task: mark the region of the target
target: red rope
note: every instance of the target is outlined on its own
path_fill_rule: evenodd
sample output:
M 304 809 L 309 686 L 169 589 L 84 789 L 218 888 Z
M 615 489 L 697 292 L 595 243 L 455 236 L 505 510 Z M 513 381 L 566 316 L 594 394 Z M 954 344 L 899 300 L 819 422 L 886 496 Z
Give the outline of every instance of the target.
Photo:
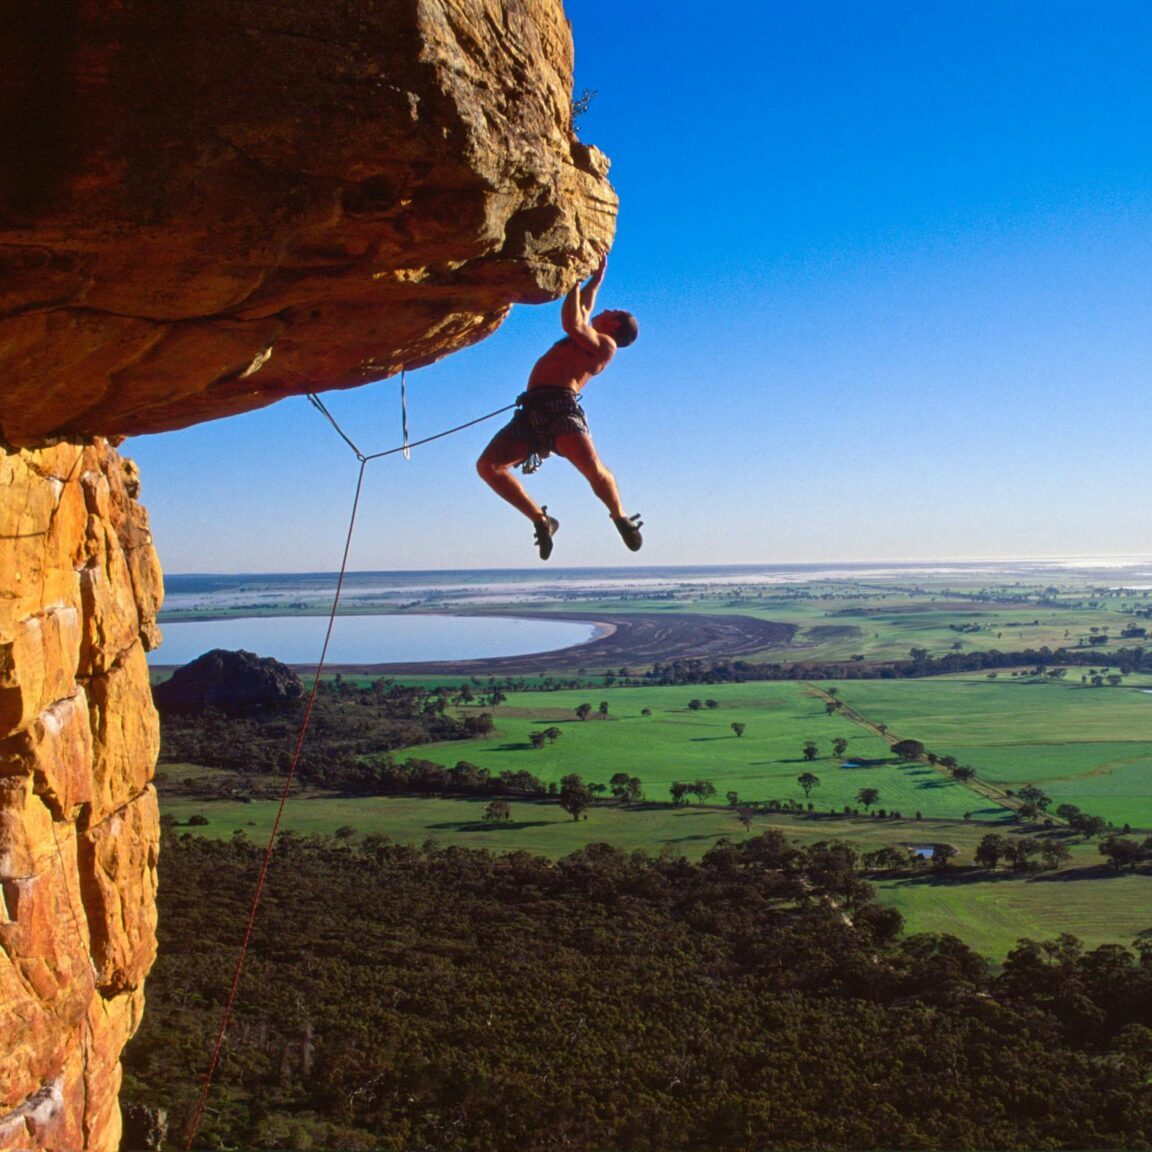
M 333 629 L 344 581 L 367 461 L 362 456 L 340 570 L 323 646 L 305 712 L 270 836 L 250 909 L 238 959 L 213 1053 L 185 1147 L 185 1152 L 190 1152 L 207 1104 L 207 1098 L 222 1051 L 226 1033 L 231 1017 L 256 916 L 275 844 L 276 837 L 309 725 Z

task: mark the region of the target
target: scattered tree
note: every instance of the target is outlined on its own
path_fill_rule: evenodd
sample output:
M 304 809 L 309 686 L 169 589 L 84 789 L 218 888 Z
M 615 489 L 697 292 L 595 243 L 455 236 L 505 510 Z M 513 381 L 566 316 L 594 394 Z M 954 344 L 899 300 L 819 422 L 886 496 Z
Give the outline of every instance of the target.
M 1110 865 L 1117 870 L 1130 869 L 1147 859 L 1147 854 L 1141 844 L 1134 840 L 1119 835 L 1109 835 L 1100 842 L 1099 849 L 1100 854 L 1106 857 Z
M 617 772 L 610 778 L 608 786 L 611 793 L 615 799 L 622 801 L 626 798 L 629 788 L 630 778 L 628 774 L 624 772 Z
M 909 861 L 907 852 L 890 845 L 886 845 L 879 849 L 863 854 L 861 862 L 865 868 L 871 870 L 885 871 L 906 866 Z
M 741 722 L 732 722 L 730 726 L 732 731 L 734 732 L 737 737 L 741 737 L 745 730 L 745 724 Z
M 562 808 L 570 814 L 574 820 L 579 820 L 585 813 L 592 801 L 592 796 L 588 786 L 584 784 L 580 775 L 574 773 L 564 776 L 560 783 L 559 802 Z
M 812 772 L 805 772 L 797 777 L 797 781 L 803 790 L 806 798 L 808 798 L 812 790 L 820 785 L 820 778 Z
M 511 816 L 510 805 L 507 800 L 497 798 L 489 802 L 485 808 L 483 818 L 486 823 L 495 823 L 509 820 Z
M 1024 803 L 1034 805 L 1038 811 L 1045 811 L 1051 802 L 1050 797 L 1044 791 L 1030 784 L 1018 790 L 1018 796 Z
M 714 784 L 710 780 L 702 779 L 698 779 L 689 786 L 688 791 L 697 796 L 699 802 L 703 803 L 715 795 L 716 791 Z
M 912 739 L 903 739 L 892 745 L 892 750 L 902 761 L 909 762 L 919 760 L 925 754 L 925 747 L 922 742 Z

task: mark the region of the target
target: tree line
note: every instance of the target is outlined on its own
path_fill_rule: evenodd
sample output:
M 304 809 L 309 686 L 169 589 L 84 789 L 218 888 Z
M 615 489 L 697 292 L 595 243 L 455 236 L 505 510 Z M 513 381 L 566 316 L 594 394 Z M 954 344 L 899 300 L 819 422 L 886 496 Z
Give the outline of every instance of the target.
M 991 671 L 1028 665 L 1036 667 L 1038 676 L 1057 665 L 1093 667 L 1101 663 L 1101 653 L 1097 650 L 1062 647 L 1054 649 L 1044 646 L 1013 651 L 994 649 L 967 652 L 951 651 L 934 657 L 925 649 L 911 649 L 908 659 L 879 662 L 857 659 L 811 663 L 762 663 L 743 660 L 711 660 L 688 658 L 656 663 L 651 670 L 632 683 L 668 685 L 690 685 L 782 680 L 829 679 L 841 680 L 917 678 L 964 672 Z M 1122 675 L 1152 671 L 1152 649 L 1137 646 L 1119 648 L 1107 654 L 1107 661 Z
M 1152 948 L 1147 939 L 1088 950 L 1072 937 L 1019 943 L 998 971 L 953 935 L 902 935 L 900 915 L 876 902 L 853 849 L 834 840 L 802 848 L 773 831 L 738 843 L 720 841 L 696 864 L 669 850 L 656 856 L 595 845 L 555 862 L 528 855 L 394 845 L 381 836 L 322 839 L 280 834 L 230 1029 L 197 1141 L 204 1148 L 543 1152 L 572 1148 L 643 1152 L 751 1152 L 755 1149 L 1148 1148 L 1152 1121 Z M 160 947 L 142 1027 L 125 1052 L 124 1102 L 167 1115 L 171 1146 L 182 1146 L 226 998 L 263 850 L 239 835 L 228 843 L 165 831 L 159 925 Z
M 490 732 L 494 725 L 491 710 L 479 709 L 456 716 L 446 711 L 451 703 L 468 703 L 472 695 L 468 685 L 430 689 L 401 685 L 383 679 L 361 688 L 338 679 L 321 683 L 311 715 L 310 737 L 301 750 L 296 772 L 301 781 L 325 788 L 358 788 L 373 791 L 376 782 L 407 774 L 414 782 L 413 790 L 422 790 L 420 769 L 392 765 L 391 752 L 428 743 L 467 739 Z M 306 702 L 302 700 L 240 716 L 211 709 L 175 713 L 161 710 L 162 763 L 192 763 L 231 770 L 247 777 L 286 774 L 295 751 Z M 497 703 L 504 699 L 503 693 L 496 693 Z

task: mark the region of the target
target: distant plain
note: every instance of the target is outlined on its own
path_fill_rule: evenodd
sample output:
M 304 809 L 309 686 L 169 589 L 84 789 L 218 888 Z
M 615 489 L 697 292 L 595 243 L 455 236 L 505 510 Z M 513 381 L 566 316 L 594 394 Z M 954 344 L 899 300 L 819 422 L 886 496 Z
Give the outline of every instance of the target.
M 603 571 L 583 580 L 465 578 L 454 589 L 441 579 L 416 592 L 408 575 L 404 604 L 374 605 L 380 611 L 573 612 L 609 621 L 614 613 L 737 614 L 794 625 L 793 641 L 759 659 L 812 665 L 813 677 L 726 683 L 644 684 L 651 667 L 585 667 L 587 648 L 566 650 L 549 669 L 503 678 L 507 698 L 493 708 L 485 698 L 496 679 L 433 668 L 401 677 L 406 683 L 470 685 L 474 702 L 456 701 L 458 715 L 491 710 L 496 728 L 487 737 L 410 748 L 401 753 L 450 765 L 465 759 L 495 773 L 525 769 L 551 785 L 570 773 L 603 785 L 618 771 L 641 779 L 645 802 L 628 808 L 602 796 L 584 820 L 574 821 L 552 801 L 513 801 L 507 823 L 485 822 L 483 800 L 461 798 L 359 797 L 298 793 L 287 805 L 284 826 L 302 834 L 387 835 L 400 842 L 440 841 L 499 851 L 525 850 L 557 858 L 591 841 L 698 858 L 724 836 L 736 840 L 774 826 L 803 842 L 840 837 L 866 852 L 887 843 L 905 848 L 942 842 L 958 849 L 950 871 L 876 877 L 881 899 L 904 913 L 909 930 L 952 931 L 992 956 L 1003 956 L 1019 937 L 1072 932 L 1091 944 L 1131 938 L 1152 925 L 1152 877 L 1145 871 L 1121 875 L 1106 866 L 1096 843 L 1074 835 L 1057 820 L 1018 821 L 1010 795 L 1028 783 L 1044 790 L 1054 807 L 1071 803 L 1141 837 L 1152 833 L 1152 677 L 1138 673 L 1116 677 L 1111 650 L 1137 642 L 1120 634 L 1147 621 L 1149 581 L 1130 572 L 1100 584 L 1084 573 L 1022 581 L 1019 573 L 902 573 L 807 580 L 725 575 L 723 582 L 667 573 L 607 589 Z M 1087 654 L 1060 670 L 1029 660 L 995 670 L 923 677 L 835 680 L 817 675 L 822 661 L 851 661 L 872 670 L 918 649 L 933 657 L 991 650 L 1035 652 L 1047 648 Z M 163 782 L 209 772 L 196 766 L 164 764 L 160 783 L 164 814 L 182 824 L 195 814 L 210 821 L 197 834 L 267 836 L 275 802 L 200 800 Z M 990 829 L 1009 835 L 1059 836 L 1072 855 L 1058 873 L 1018 875 L 971 870 L 976 845 Z M 903 764 L 890 748 L 901 737 L 976 770 L 974 787 L 923 761 Z M 670 784 L 704 779 L 716 789 L 709 802 L 671 806 Z M 747 829 L 726 794 L 761 808 Z M 530 735 L 550 727 L 561 735 L 536 749 Z M 368 683 L 376 672 L 344 668 L 348 681 Z M 829 690 L 851 710 L 852 716 L 827 710 Z M 807 797 L 797 779 L 806 770 L 820 778 Z M 869 811 L 858 800 L 864 787 L 880 793 Z M 842 758 L 832 754 L 837 737 L 848 742 Z M 574 710 L 586 702 L 593 714 L 581 721 Z M 797 812 L 765 811 L 771 801 Z M 289 611 L 312 611 L 297 597 Z

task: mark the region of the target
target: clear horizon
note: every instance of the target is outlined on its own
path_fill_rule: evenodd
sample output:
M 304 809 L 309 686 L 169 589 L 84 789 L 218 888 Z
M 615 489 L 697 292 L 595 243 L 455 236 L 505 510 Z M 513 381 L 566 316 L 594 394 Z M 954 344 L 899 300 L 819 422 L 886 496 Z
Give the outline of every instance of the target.
M 875 558 L 847 560 L 746 561 L 730 563 L 700 564 L 685 563 L 636 565 L 618 564 L 594 565 L 484 566 L 348 569 L 348 576 L 381 574 L 412 575 L 423 573 L 456 573 L 483 572 L 526 573 L 544 579 L 563 573 L 594 571 L 632 572 L 637 577 L 646 571 L 762 569 L 784 568 L 788 569 L 884 567 L 1043 566 L 1111 569 L 1152 565 L 1152 553 L 1135 555 L 993 556 L 918 558 Z M 226 570 L 208 569 L 165 572 L 165 579 L 187 577 L 218 578 L 297 577 L 338 576 L 339 568 L 326 569 L 272 570 Z

